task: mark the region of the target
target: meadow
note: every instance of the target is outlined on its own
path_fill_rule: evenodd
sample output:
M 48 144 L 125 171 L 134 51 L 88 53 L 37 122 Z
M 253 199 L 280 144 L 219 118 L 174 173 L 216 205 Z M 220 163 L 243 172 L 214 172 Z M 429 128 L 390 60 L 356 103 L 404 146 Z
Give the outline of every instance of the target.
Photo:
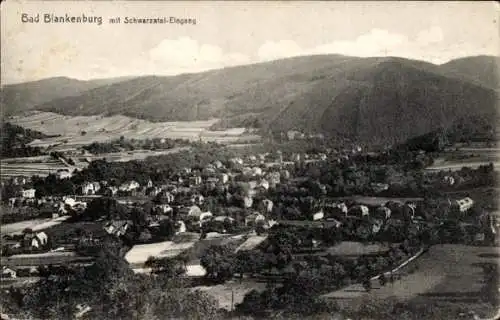
M 57 145 L 72 146 L 80 146 L 89 144 L 93 142 L 103 142 L 118 139 L 122 136 L 142 140 L 156 138 L 185 139 L 193 141 L 210 141 L 222 143 L 234 143 L 252 141 L 259 141 L 260 137 L 254 134 L 246 134 L 244 128 L 234 128 L 221 131 L 212 131 L 208 129 L 220 120 L 217 119 L 194 121 L 152 122 L 120 115 L 108 116 L 67 116 L 55 113 L 35 111 L 27 115 L 11 117 L 9 121 L 17 125 L 44 133 L 51 136 L 58 135 L 57 137 L 35 140 L 30 145 L 34 147 L 45 147 Z

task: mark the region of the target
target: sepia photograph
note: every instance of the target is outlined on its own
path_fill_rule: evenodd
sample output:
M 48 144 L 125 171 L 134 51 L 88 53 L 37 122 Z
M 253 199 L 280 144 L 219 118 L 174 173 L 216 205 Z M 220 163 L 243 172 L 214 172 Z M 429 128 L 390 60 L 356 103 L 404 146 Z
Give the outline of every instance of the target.
M 259 319 L 364 320 L 500 320 L 500 222 L 498 173 L 500 164 L 500 114 L 500 4 L 492 1 L 67 1 L 9 0 L 1 2 L 0 187 L 0 310 L 1 320 L 255 320 Z

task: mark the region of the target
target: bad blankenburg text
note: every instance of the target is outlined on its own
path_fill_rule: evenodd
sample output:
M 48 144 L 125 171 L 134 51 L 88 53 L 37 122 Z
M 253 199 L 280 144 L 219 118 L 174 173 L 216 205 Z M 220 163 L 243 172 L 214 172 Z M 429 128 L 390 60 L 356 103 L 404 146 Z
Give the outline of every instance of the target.
M 63 15 L 59 15 L 47 13 L 43 14 L 33 14 L 21 13 L 21 22 L 26 23 L 44 23 L 48 24 L 53 23 L 62 23 L 69 24 L 73 23 L 90 24 L 94 24 L 101 25 L 103 22 L 103 16 L 92 16 L 83 14 L 79 15 L 71 15 L 67 14 Z M 109 23 L 116 24 L 124 23 L 125 24 L 168 24 L 191 25 L 196 25 L 197 23 L 196 19 L 190 18 L 180 18 L 171 16 L 169 17 L 124 17 L 123 19 L 119 17 L 111 18 L 109 19 Z

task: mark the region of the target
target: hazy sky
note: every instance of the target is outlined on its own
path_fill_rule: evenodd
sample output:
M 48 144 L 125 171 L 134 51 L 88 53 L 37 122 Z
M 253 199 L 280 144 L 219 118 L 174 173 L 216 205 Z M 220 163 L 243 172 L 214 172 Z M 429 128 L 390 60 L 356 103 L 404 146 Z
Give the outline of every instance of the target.
M 442 63 L 454 58 L 478 54 L 499 55 L 498 5 L 494 2 L 344 2 L 181 2 L 103 2 L 54 2 L 18 2 L 10 0 L 2 4 L 1 35 L 1 72 L 2 83 L 27 81 L 56 76 L 66 76 L 81 79 L 150 74 L 171 75 L 301 55 L 335 53 L 357 56 L 398 56 L 425 60 L 435 63 Z M 102 25 L 93 24 L 21 23 L 21 13 L 38 14 L 43 21 L 43 14 L 101 16 L 103 21 Z M 159 17 L 196 18 L 196 25 L 157 24 L 153 25 L 123 24 L 124 17 Z M 108 19 L 121 16 L 122 24 L 110 24 Z

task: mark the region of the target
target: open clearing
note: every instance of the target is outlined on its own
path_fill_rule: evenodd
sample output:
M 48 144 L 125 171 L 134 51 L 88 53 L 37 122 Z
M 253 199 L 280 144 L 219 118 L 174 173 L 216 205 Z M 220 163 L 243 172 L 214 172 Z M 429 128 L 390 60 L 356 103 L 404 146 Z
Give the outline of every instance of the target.
M 201 286 L 193 287 L 193 290 L 199 290 L 204 292 L 210 295 L 218 301 L 219 307 L 227 310 L 231 310 L 231 301 L 233 301 L 234 306 L 242 302 L 245 295 L 252 290 L 264 291 L 266 287 L 266 283 L 262 282 L 258 282 L 245 279 L 241 283 L 237 280 L 227 282 L 224 284 L 212 286 Z
M 193 241 L 188 242 L 176 243 L 172 241 L 164 241 L 164 242 L 136 245 L 131 248 L 125 256 L 125 260 L 131 265 L 135 267 L 142 267 L 148 258 L 152 256 L 158 258 L 174 257 L 186 250 L 194 246 L 195 242 Z
M 11 234 L 9 235 L 17 234 L 21 234 L 24 229 L 29 228 L 35 231 L 41 231 L 49 228 L 59 224 L 66 220 L 71 216 L 65 216 L 52 219 L 36 219 L 7 224 L 2 224 L 0 228 L 2 234 Z
M 366 292 L 361 285 L 356 284 L 328 294 L 324 296 L 331 299 L 338 303 L 342 309 L 356 312 L 362 309 L 369 303 L 381 303 L 385 300 L 391 299 L 428 305 L 436 308 L 447 307 L 451 304 L 459 308 L 465 308 L 486 315 L 495 313 L 490 305 L 491 310 L 487 310 L 484 295 L 481 291 L 484 285 L 483 265 L 489 263 L 498 263 L 498 248 L 492 247 L 480 247 L 460 245 L 438 245 L 433 247 L 426 253 L 398 272 L 400 279 L 381 287 L 378 281 L 372 281 L 372 292 Z M 418 270 L 412 273 L 407 272 L 411 267 L 418 265 Z M 459 315 L 450 315 L 450 319 L 456 319 Z
M 327 249 L 327 253 L 338 256 L 357 256 L 375 254 L 381 254 L 388 251 L 389 247 L 384 245 L 378 244 L 367 244 L 359 242 L 349 241 L 343 241 L 338 244 Z
M 221 143 L 232 143 L 252 141 L 260 141 L 260 136 L 245 133 L 245 128 L 234 128 L 222 131 L 212 131 L 208 129 L 220 119 L 215 119 L 199 121 L 153 122 L 119 115 L 107 117 L 103 116 L 66 116 L 56 113 L 35 111 L 28 115 L 10 117 L 9 121 L 22 127 L 36 130 L 51 136 L 60 135 L 55 137 L 33 141 L 30 145 L 44 147 L 56 145 L 73 146 L 79 146 L 89 144 L 93 142 L 103 142 L 118 139 L 122 136 L 128 138 L 141 139 L 162 138 L 213 141 Z
M 78 256 L 75 252 L 46 252 L 48 253 L 29 254 L 25 254 L 13 255 L 9 257 L 2 257 L 1 260 L 2 265 L 13 267 L 29 267 L 46 265 L 53 264 L 78 263 L 87 263 L 94 259 L 91 257 Z

